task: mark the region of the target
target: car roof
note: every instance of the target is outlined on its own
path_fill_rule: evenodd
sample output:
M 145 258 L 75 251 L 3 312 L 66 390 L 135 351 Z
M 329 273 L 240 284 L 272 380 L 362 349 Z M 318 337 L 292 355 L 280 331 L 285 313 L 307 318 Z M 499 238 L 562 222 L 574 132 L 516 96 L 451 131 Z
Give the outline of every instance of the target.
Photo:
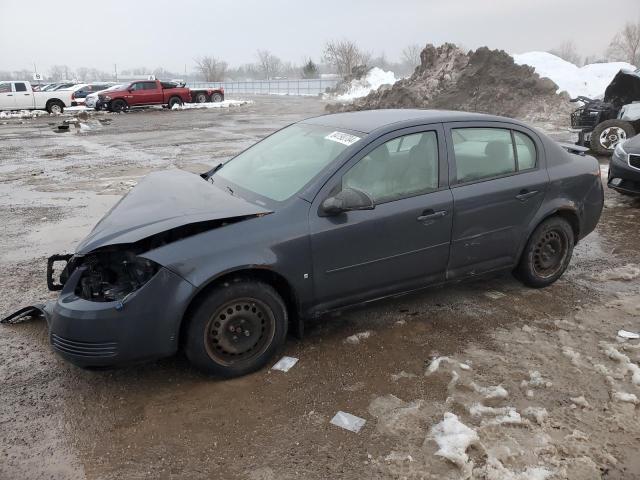
M 492 115 L 459 111 L 416 109 L 380 109 L 376 110 L 366 110 L 332 114 L 328 114 L 303 120 L 301 123 L 327 126 L 368 133 L 380 128 L 396 123 L 403 122 L 429 123 L 463 121 L 504 121 L 519 124 L 521 123 L 509 118 Z

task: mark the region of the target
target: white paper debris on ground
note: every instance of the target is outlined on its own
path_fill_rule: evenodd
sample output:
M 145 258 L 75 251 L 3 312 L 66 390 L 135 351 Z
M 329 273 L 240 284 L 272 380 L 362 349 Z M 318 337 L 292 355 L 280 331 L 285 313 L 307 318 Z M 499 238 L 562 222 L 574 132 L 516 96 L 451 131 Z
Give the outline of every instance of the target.
M 431 429 L 431 437 L 437 444 L 439 448 L 435 455 L 443 457 L 455 464 L 467 474 L 471 473 L 473 466 L 473 462 L 470 462 L 466 451 L 470 446 L 479 442 L 479 437 L 476 431 L 470 428 L 461 422 L 455 414 L 446 411 L 443 421 L 435 425 Z
M 621 402 L 625 402 L 632 403 L 637 405 L 639 402 L 638 397 L 634 394 L 629 393 L 625 392 L 614 392 L 613 395 L 613 399 Z
M 621 329 L 617 332 L 617 336 L 626 339 L 640 339 L 640 334 Z
M 484 292 L 484 296 L 494 300 L 500 299 L 506 297 L 506 294 L 503 293 L 499 291 L 493 290 L 489 291 Z
M 558 93 L 565 90 L 571 97 L 584 96 L 591 98 L 602 96 L 606 88 L 617 73 L 622 69 L 636 70 L 634 66 L 625 62 L 615 62 L 591 64 L 579 67 L 548 52 L 534 52 L 513 55 L 515 63 L 531 65 L 539 76 L 548 78 L 558 85 Z
M 298 358 L 286 356 L 283 356 L 277 363 L 273 365 L 272 370 L 276 370 L 280 371 L 287 372 L 298 362 Z
M 351 344 L 359 344 L 361 340 L 368 339 L 371 335 L 371 331 L 363 331 L 365 332 L 360 332 L 350 336 L 345 339 L 345 342 Z
M 393 85 L 397 80 L 393 71 L 385 71 L 377 67 L 373 67 L 367 74 L 366 77 L 358 80 L 352 80 L 348 88 L 347 92 L 336 97 L 337 100 L 343 102 L 348 102 L 360 97 L 364 97 L 372 91 L 376 90 L 383 85 Z
M 343 411 L 338 411 L 332 419 L 330 423 L 334 425 L 353 432 L 358 433 L 366 423 L 365 419 L 361 418 Z
M 508 398 L 508 392 L 505 388 L 500 385 L 495 386 L 483 387 L 479 385 L 474 382 L 473 381 L 470 385 L 473 390 L 477 393 L 483 395 L 485 399 Z

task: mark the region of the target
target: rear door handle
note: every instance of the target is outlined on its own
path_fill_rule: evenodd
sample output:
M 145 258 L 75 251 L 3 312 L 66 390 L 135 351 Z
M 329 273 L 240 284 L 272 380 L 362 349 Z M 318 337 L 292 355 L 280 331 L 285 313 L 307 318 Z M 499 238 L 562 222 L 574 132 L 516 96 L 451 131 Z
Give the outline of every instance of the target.
M 431 209 L 427 210 L 425 210 L 421 216 L 417 217 L 417 221 L 423 222 L 423 221 L 439 219 L 447 215 L 447 211 L 443 210 L 439 211 L 435 211 Z
M 538 194 L 540 192 L 533 190 L 535 191 L 531 191 L 524 189 L 520 191 L 520 192 L 515 198 L 521 201 L 524 201 Z

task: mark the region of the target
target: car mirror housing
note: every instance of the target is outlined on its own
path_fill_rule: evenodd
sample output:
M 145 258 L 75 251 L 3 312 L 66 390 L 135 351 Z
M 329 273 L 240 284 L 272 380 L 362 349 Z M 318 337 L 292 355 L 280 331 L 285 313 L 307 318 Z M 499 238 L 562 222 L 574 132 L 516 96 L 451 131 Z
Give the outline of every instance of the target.
M 334 196 L 329 197 L 322 202 L 322 210 L 325 215 L 337 215 L 346 211 L 361 210 L 370 210 L 375 208 L 374 201 L 368 193 L 358 189 L 346 187 Z

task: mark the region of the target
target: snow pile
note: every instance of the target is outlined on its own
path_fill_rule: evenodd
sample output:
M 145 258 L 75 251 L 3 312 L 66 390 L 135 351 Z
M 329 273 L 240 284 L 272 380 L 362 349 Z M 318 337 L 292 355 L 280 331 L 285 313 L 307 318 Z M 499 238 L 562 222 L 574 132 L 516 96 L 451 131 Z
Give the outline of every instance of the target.
M 0 119 L 9 118 L 32 118 L 50 114 L 46 111 L 42 110 L 21 110 L 19 111 L 0 111 Z
M 444 457 L 456 465 L 465 472 L 470 472 L 473 466 L 470 462 L 466 451 L 470 446 L 479 442 L 479 437 L 476 431 L 472 429 L 460 422 L 455 414 L 446 411 L 443 421 L 432 427 L 431 432 L 431 437 L 437 444 L 439 448 L 435 455 Z
M 326 108 L 331 112 L 389 108 L 415 108 L 460 110 L 508 116 L 534 122 L 541 121 L 565 125 L 569 114 L 575 107 L 569 103 L 568 95 L 557 95 L 557 85 L 547 78 L 540 78 L 530 66 L 516 64 L 511 56 L 503 51 L 483 47 L 467 52 L 453 44 L 448 43 L 437 47 L 428 44 L 421 53 L 421 62 L 411 77 L 399 80 L 392 85 L 372 91 L 365 97 L 357 98 L 349 103 L 329 103 Z
M 360 332 L 350 336 L 345 339 L 345 342 L 354 345 L 359 344 L 361 340 L 363 340 L 369 338 L 371 334 L 371 331 L 363 331 L 365 332 Z
M 490 455 L 487 460 L 482 477 L 488 480 L 545 480 L 553 475 L 554 472 L 544 467 L 539 466 L 531 467 L 527 467 L 524 471 L 518 472 L 514 472 L 506 468 L 499 459 Z M 477 474 L 481 472 L 473 472 Z
M 565 91 L 573 98 L 581 95 L 592 98 L 603 96 L 605 90 L 615 75 L 622 69 L 636 70 L 634 66 L 625 62 L 615 62 L 592 64 L 579 67 L 552 54 L 547 52 L 534 51 L 521 54 L 512 55 L 517 65 L 530 65 L 539 76 L 548 78 L 558 85 L 558 93 Z
M 172 110 L 204 109 L 223 108 L 237 107 L 244 105 L 253 104 L 254 102 L 250 100 L 227 100 L 220 102 L 192 103 L 185 103 L 181 105 L 177 104 L 172 107 Z
M 385 71 L 377 67 L 373 67 L 367 74 L 365 78 L 354 80 L 351 81 L 345 93 L 336 97 L 336 99 L 342 102 L 348 102 L 358 98 L 364 97 L 372 91 L 376 90 L 383 85 L 393 85 L 397 80 L 393 71 Z

